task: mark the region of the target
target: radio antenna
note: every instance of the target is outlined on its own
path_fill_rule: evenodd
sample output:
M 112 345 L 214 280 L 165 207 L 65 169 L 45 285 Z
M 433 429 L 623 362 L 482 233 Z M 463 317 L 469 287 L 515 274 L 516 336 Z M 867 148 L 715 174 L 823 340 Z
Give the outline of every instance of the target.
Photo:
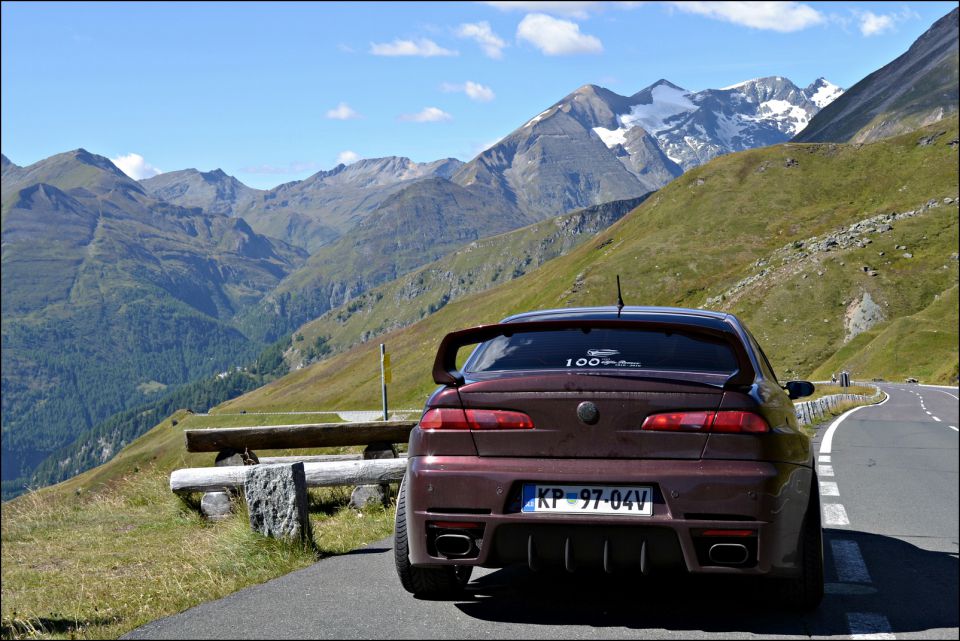
M 619 318 L 624 305 L 621 292 L 620 280 L 619 275 L 616 276 L 617 284 L 617 300 L 618 320 Z

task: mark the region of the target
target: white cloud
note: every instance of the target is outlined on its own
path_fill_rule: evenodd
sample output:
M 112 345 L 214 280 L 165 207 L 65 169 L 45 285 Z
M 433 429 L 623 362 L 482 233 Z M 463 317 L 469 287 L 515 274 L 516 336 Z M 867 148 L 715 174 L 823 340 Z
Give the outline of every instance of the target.
M 544 14 L 535 14 L 526 15 L 517 27 L 517 39 L 526 40 L 542 51 L 545 55 L 564 55 L 584 53 L 599 53 L 604 50 L 601 41 L 593 36 L 580 33 L 579 25 L 573 22 L 554 18 Z
M 347 103 L 341 102 L 337 107 L 326 112 L 327 119 L 343 120 L 356 119 L 361 118 L 361 115 L 350 107 Z
M 463 84 L 453 83 L 445 83 L 441 84 L 441 91 L 446 92 L 463 92 L 471 99 L 476 101 L 485 102 L 491 101 L 495 98 L 495 94 L 491 88 L 472 81 L 467 81 Z
M 401 121 L 426 123 L 427 122 L 439 122 L 452 120 L 453 116 L 436 107 L 428 107 L 417 113 L 413 114 L 404 114 L 399 117 Z
M 569 16 L 579 18 L 586 18 L 589 10 L 597 8 L 604 3 L 591 1 L 489 1 L 486 4 L 502 11 L 512 11 L 535 12 Z
M 912 19 L 919 19 L 920 17 L 917 13 L 908 8 L 904 8 L 901 12 L 888 14 L 875 14 L 871 11 L 853 11 L 859 23 L 859 28 L 863 36 L 868 37 L 882 34 L 895 29 L 896 23 Z
M 110 159 L 122 172 L 131 178 L 138 180 L 148 178 L 163 173 L 162 170 L 147 163 L 141 155 L 134 153 L 129 154 Z
M 894 20 L 892 16 L 888 15 L 877 15 L 870 11 L 866 11 L 859 15 L 861 33 L 865 36 L 879 35 L 892 28 L 894 24 Z
M 826 19 L 823 14 L 808 5 L 797 2 L 774 2 L 770 1 L 754 2 L 739 1 L 719 2 L 695 2 L 670 2 L 672 6 L 682 11 L 757 29 L 785 32 L 799 31 L 808 27 L 823 23 Z
M 396 39 L 391 43 L 371 43 L 370 54 L 381 56 L 418 56 L 425 57 L 448 56 L 457 56 L 459 52 L 442 48 L 430 39 L 422 38 L 415 41 Z
M 507 46 L 506 42 L 497 36 L 492 30 L 488 22 L 484 21 L 476 23 L 466 23 L 459 25 L 457 32 L 457 36 L 461 38 L 469 38 L 474 40 L 481 45 L 485 55 L 490 58 L 497 59 L 501 59 L 503 55 L 502 49 Z
M 343 164 L 348 165 L 353 163 L 361 159 L 361 157 L 357 152 L 346 150 L 339 153 L 336 160 L 336 164 Z

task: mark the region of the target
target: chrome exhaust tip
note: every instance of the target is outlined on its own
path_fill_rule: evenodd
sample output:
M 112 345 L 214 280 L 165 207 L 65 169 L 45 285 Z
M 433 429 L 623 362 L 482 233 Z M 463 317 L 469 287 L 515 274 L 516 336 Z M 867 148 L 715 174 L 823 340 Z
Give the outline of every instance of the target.
M 462 534 L 443 534 L 436 537 L 435 544 L 437 552 L 446 557 L 460 557 L 468 555 L 474 548 L 473 540 L 469 536 Z
M 749 557 L 749 550 L 742 544 L 725 543 L 713 544 L 709 549 L 708 556 L 711 562 L 724 565 L 740 565 L 746 562 Z

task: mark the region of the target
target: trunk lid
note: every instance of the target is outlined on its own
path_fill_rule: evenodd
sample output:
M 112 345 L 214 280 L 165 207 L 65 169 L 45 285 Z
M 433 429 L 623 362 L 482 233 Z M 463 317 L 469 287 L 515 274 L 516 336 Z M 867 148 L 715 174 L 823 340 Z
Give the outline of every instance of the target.
M 479 456 L 559 458 L 637 458 L 700 459 L 708 434 L 640 431 L 644 420 L 649 414 L 672 411 L 716 411 L 721 403 L 726 375 L 699 374 L 695 376 L 676 374 L 660 376 L 615 375 L 580 372 L 499 372 L 484 376 L 474 375 L 458 390 L 464 409 L 492 409 L 520 411 L 530 416 L 534 424 L 533 430 L 473 430 L 472 434 Z M 595 407 L 595 421 L 588 408 L 578 414 L 578 408 L 587 402 Z

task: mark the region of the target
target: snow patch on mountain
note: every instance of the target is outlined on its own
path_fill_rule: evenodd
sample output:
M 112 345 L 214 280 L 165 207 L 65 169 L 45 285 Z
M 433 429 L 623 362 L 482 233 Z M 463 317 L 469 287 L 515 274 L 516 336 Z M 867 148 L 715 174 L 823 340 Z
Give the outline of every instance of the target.
M 843 93 L 843 89 L 820 77 L 810 88 L 816 87 L 816 91 L 811 94 L 809 98 L 818 108 L 822 109 L 831 103 Z
M 684 90 L 665 85 L 658 85 L 651 90 L 652 102 L 648 104 L 638 104 L 631 107 L 630 112 L 619 116 L 618 120 L 627 129 L 637 125 L 641 126 L 648 132 L 655 135 L 660 132 L 670 128 L 679 115 L 697 110 L 698 106 L 691 101 L 689 92 Z
M 626 141 L 625 137 L 628 130 L 626 126 L 615 130 L 611 130 L 603 127 L 596 127 L 592 130 L 597 134 L 607 147 L 611 149 L 617 145 L 624 145 Z
M 533 118 L 523 125 L 523 127 L 527 127 L 531 126 L 535 124 L 541 120 L 554 108 L 552 107 L 542 112 Z

